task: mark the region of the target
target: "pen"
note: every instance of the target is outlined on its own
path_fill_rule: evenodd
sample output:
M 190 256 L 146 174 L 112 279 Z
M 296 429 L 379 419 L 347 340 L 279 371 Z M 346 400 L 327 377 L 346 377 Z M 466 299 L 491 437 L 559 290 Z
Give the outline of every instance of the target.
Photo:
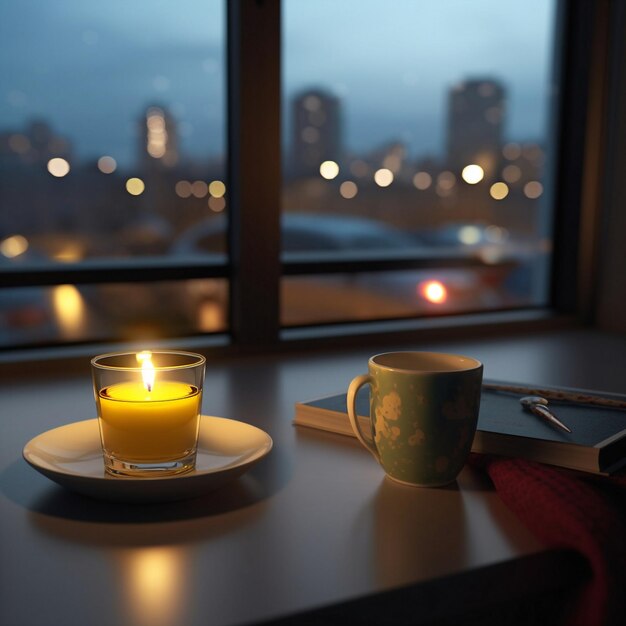
M 558 427 L 569 433 L 573 432 L 569 428 L 554 415 L 547 406 L 548 402 L 546 399 L 538 396 L 527 396 L 520 399 L 520 402 L 524 408 L 536 415 L 548 421 Z

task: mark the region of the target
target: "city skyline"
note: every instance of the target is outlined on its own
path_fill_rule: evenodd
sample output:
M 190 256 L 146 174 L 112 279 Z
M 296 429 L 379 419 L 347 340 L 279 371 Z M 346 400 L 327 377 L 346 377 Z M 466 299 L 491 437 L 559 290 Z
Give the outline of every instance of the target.
M 285 2 L 284 20 L 284 111 L 295 94 L 308 87 L 322 86 L 342 99 L 345 106 L 345 144 L 350 150 L 364 152 L 391 140 L 404 142 L 412 155 L 444 152 L 446 93 L 459 80 L 485 75 L 506 83 L 509 114 L 505 137 L 538 140 L 543 136 L 547 121 L 554 4 L 538 2 L 535 12 L 526 8 L 522 20 L 517 7 L 500 8 L 497 3 L 485 1 L 471 3 L 475 15 L 470 28 L 460 28 L 468 10 L 462 2 L 447 2 L 447 12 L 422 3 L 398 2 L 392 11 L 381 11 L 378 3 L 362 2 L 357 13 L 349 2 L 332 12 L 330 3 Z M 181 151 L 196 157 L 223 154 L 225 137 L 224 98 L 223 7 L 221 2 L 186 2 L 186 10 L 170 11 L 165 3 L 134 3 L 129 7 L 115 2 L 106 11 L 71 0 L 53 8 L 31 1 L 6 3 L 0 8 L 0 28 L 4 49 L 12 51 L 0 60 L 3 79 L 0 95 L 0 116 L 3 128 L 16 128 L 35 118 L 50 120 L 57 133 L 71 139 L 80 160 L 115 153 L 120 164 L 132 163 L 137 129 L 133 125 L 138 112 L 156 101 L 168 107 L 179 121 Z M 423 23 L 444 17 L 450 21 L 450 42 L 433 43 Z M 404 34 L 389 47 L 386 35 L 394 22 Z M 339 34 L 338 25 L 351 18 L 350 29 Z M 478 47 L 475 42 L 486 29 L 491 33 Z M 328 23 L 322 21 L 328 10 L 337 19 Z M 290 121 L 286 113 L 283 127 L 286 138 Z M 420 25 L 413 33 L 404 22 Z M 519 63 L 520 45 L 524 45 L 523 63 Z
M 293 101 L 293 127 L 290 163 L 285 169 L 283 194 L 284 212 L 367 217 L 414 233 L 425 232 L 442 221 L 441 209 L 445 209 L 444 224 L 465 221 L 487 223 L 505 233 L 510 228 L 520 233 L 543 232 L 536 206 L 528 205 L 543 195 L 544 147 L 538 144 L 504 143 L 501 131 L 506 122 L 505 89 L 496 81 L 480 80 L 461 83 L 448 93 L 447 153 L 443 159 L 411 159 L 402 143 L 388 143 L 379 149 L 363 154 L 347 153 L 341 142 L 341 101 L 317 89 L 299 94 Z M 151 105 L 135 120 L 139 134 L 134 171 L 123 170 L 109 154 L 96 162 L 80 163 L 72 159 L 72 146 L 44 123 L 32 125 L 26 134 L 0 134 L 0 156 L 3 168 L 3 206 L 24 206 L 23 212 L 5 211 L 0 222 L 0 233 L 37 233 L 41 234 L 43 247 L 48 248 L 52 232 L 64 233 L 59 240 L 62 250 L 51 255 L 66 259 L 73 255 L 65 251 L 67 231 L 82 234 L 81 255 L 103 254 L 100 233 L 121 230 L 127 236 L 113 239 L 110 252 L 130 250 L 164 254 L 178 234 L 212 220 L 227 208 L 222 161 L 204 162 L 184 158 L 179 151 L 177 123 L 166 108 Z M 477 237 L 478 227 L 473 226 L 471 238 Z M 358 203 L 344 204 L 358 195 Z M 57 155 L 63 147 L 65 159 Z M 107 204 L 113 209 L 101 212 Z
M 320 87 L 311 87 L 294 95 L 285 109 L 291 126 L 284 131 L 283 142 L 286 174 L 297 173 L 293 168 L 293 158 L 297 162 L 299 126 L 301 122 L 298 118 L 298 106 L 304 100 L 321 97 L 333 101 L 335 109 L 332 131 L 334 147 L 326 157 L 320 158 L 318 164 L 310 164 L 308 169 L 317 171 L 318 165 L 327 158 L 342 160 L 348 157 L 354 158 L 369 157 L 384 152 L 391 146 L 402 146 L 404 160 L 417 163 L 428 160 L 458 168 L 462 161 L 472 162 L 476 159 L 462 157 L 458 149 L 456 160 L 462 159 L 457 163 L 451 158 L 450 135 L 454 118 L 450 117 L 452 104 L 462 91 L 482 84 L 495 86 L 501 93 L 498 112 L 499 118 L 495 125 L 487 120 L 486 128 L 497 127 L 501 139 L 495 144 L 502 146 L 506 143 L 544 144 L 542 140 L 531 137 L 506 137 L 502 132 L 506 125 L 508 113 L 504 96 L 505 88 L 500 82 L 485 77 L 477 79 L 468 78 L 454 85 L 446 95 L 446 106 L 443 114 L 446 124 L 443 132 L 441 149 L 437 153 L 427 152 L 411 154 L 409 148 L 404 142 L 393 137 L 387 137 L 379 144 L 369 146 L 364 152 L 358 152 L 342 140 L 345 130 L 345 103 L 331 92 Z M 50 153 L 50 157 L 54 156 L 67 157 L 67 151 L 71 152 L 72 167 L 93 164 L 101 160 L 113 158 L 116 167 L 128 171 L 143 169 L 147 153 L 145 149 L 145 119 L 151 110 L 157 110 L 166 115 L 175 128 L 176 158 L 165 167 L 187 164 L 195 168 L 202 162 L 211 163 L 211 169 L 225 157 L 220 154 L 209 154 L 195 155 L 184 152 L 179 130 L 181 123 L 167 106 L 160 101 L 148 104 L 132 117 L 134 133 L 129 140 L 132 144 L 132 156 L 126 161 L 111 153 L 98 153 L 81 158 L 80 142 L 74 143 L 70 137 L 60 134 L 52 122 L 46 119 L 29 119 L 21 128 L 0 128 L 0 134 L 8 143 L 6 148 L 13 152 L 12 144 L 16 138 L 20 140 L 25 137 L 30 141 L 29 135 L 33 128 L 42 127 L 62 144 L 63 148 L 58 155 Z M 479 132 L 469 132 L 468 141 L 475 144 L 485 129 L 478 128 Z M 463 130 L 461 125 L 456 131 Z M 337 156 L 332 156 L 333 149 Z M 18 149 L 16 156 L 21 155 Z

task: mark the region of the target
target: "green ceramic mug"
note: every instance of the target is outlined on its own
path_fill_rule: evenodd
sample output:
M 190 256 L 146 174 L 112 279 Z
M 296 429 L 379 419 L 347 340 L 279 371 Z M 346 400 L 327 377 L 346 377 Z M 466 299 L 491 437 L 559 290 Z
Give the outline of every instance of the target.
M 482 364 L 476 359 L 459 355 L 428 352 L 391 352 L 370 357 L 368 365 L 369 374 L 358 376 L 350 384 L 347 397 L 348 413 L 352 427 L 358 439 L 379 462 L 389 477 L 399 482 L 416 486 L 443 486 L 454 481 L 465 463 L 470 451 L 478 420 L 483 370 Z M 371 385 L 370 404 L 371 436 L 366 437 L 360 428 L 355 408 L 356 392 L 365 384 Z

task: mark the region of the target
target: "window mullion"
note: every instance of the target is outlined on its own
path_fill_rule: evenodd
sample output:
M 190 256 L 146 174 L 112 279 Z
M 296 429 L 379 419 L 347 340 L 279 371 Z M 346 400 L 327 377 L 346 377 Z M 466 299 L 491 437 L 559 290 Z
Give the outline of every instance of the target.
M 280 188 L 281 184 L 280 121 L 280 0 L 229 0 L 227 4 L 228 38 L 228 120 L 229 164 L 231 282 L 231 325 L 234 342 L 241 345 L 269 345 L 276 342 L 279 336 L 280 250 Z

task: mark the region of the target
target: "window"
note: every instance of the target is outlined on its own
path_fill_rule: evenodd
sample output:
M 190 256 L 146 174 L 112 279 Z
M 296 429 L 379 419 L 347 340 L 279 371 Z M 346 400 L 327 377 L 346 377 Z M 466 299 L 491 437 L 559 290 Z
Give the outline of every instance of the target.
M 3 348 L 228 333 L 236 344 L 272 343 L 297 326 L 391 320 L 549 306 L 559 119 L 553 97 L 559 91 L 560 49 L 572 43 L 558 34 L 572 16 L 556 0 L 516 6 L 485 0 L 438 3 L 403 0 L 390 5 L 379 2 L 201 0 L 92 4 L 66 0 L 51 5 L 11 0 L 0 7 L 3 82 L 0 97 L 0 344 Z
M 210 241 L 212 254 L 203 260 L 215 268 L 226 265 L 225 109 L 224 6 L 220 0 L 176 3 L 149 1 L 93 3 L 65 0 L 54 4 L 9 0 L 0 7 L 3 88 L 0 110 L 0 271 L 54 269 L 59 284 L 0 289 L 0 343 L 6 346 L 77 341 L 139 338 L 224 331 L 227 326 L 227 285 L 224 279 L 188 280 L 183 270 L 178 281 L 141 281 L 154 264 L 172 268 L 194 263 L 198 243 Z M 107 282 L 72 284 L 72 269 L 91 266 L 110 273 Z M 133 282 L 114 282 L 117 271 L 136 268 Z
M 386 4 L 373 0 L 336 3 L 284 1 L 283 138 L 284 163 L 282 251 L 288 259 L 315 252 L 340 258 L 400 256 L 429 264 L 414 270 L 343 273 L 327 276 L 287 277 L 282 284 L 282 321 L 287 325 L 362 319 L 410 317 L 547 304 L 552 207 L 545 190 L 553 183 L 545 173 L 550 151 L 555 3 L 541 0 L 516 6 L 487 0 L 436 3 L 407 0 Z

